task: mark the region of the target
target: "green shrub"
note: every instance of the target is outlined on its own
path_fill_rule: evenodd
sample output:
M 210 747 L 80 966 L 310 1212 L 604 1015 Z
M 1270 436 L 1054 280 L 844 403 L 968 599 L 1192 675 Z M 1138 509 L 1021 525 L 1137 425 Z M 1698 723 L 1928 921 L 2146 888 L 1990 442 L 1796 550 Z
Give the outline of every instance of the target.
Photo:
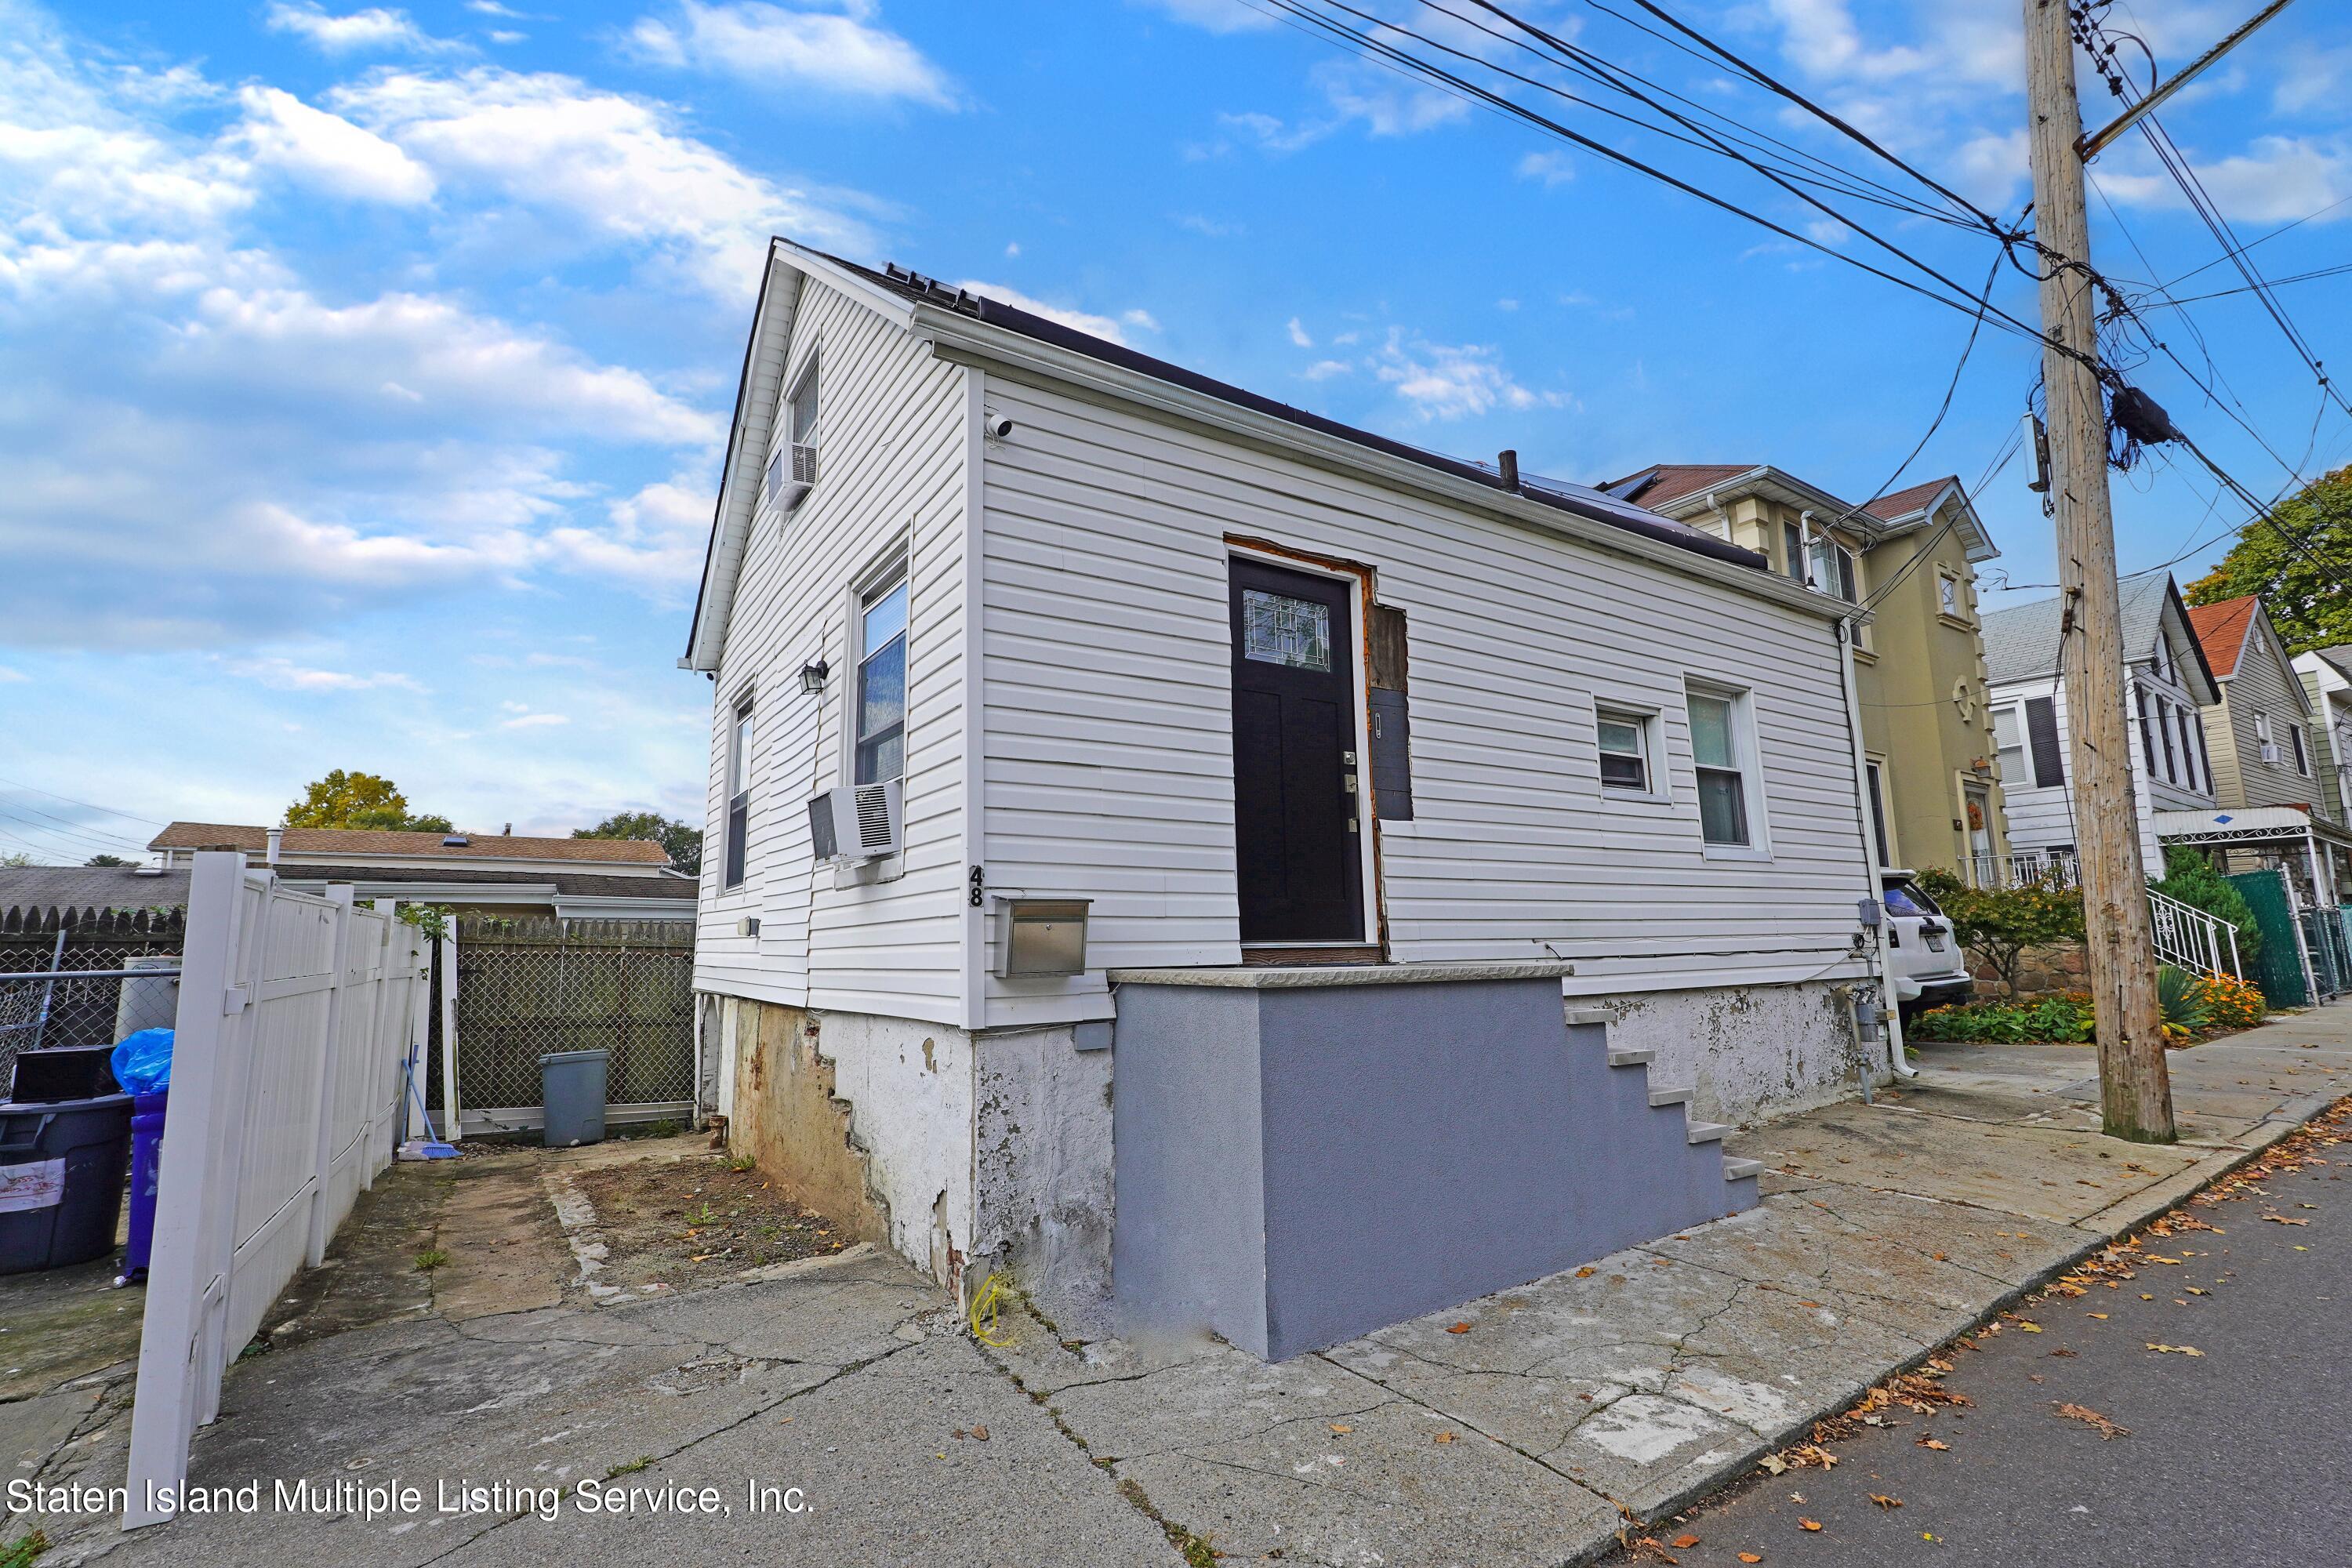
M 2185 1037 L 2196 1035 L 2207 1026 L 2208 1009 L 2192 975 L 2176 966 L 2167 963 L 2158 968 L 2157 990 L 2163 1026 L 2168 1037 Z
M 2150 884 L 2154 890 L 2216 916 L 2237 929 L 2241 962 L 2250 967 L 2262 948 L 2263 934 L 2245 897 L 2213 867 L 2202 852 L 2177 845 L 2165 850 L 2164 878 Z
M 1971 1043 L 2087 1042 L 2095 1037 L 2090 998 L 2081 994 L 2063 994 L 2026 1004 L 1998 1002 L 1967 1004 L 1928 1010 L 1906 1026 L 1905 1034 L 1910 1039 Z
M 2015 889 L 1984 889 L 1969 887 L 1948 870 L 1930 868 L 1917 879 L 1951 923 L 1958 942 L 2000 973 L 2009 996 L 2016 997 L 2018 971 L 2023 953 L 2029 949 L 2083 939 L 2085 931 L 2081 891 L 2042 885 Z

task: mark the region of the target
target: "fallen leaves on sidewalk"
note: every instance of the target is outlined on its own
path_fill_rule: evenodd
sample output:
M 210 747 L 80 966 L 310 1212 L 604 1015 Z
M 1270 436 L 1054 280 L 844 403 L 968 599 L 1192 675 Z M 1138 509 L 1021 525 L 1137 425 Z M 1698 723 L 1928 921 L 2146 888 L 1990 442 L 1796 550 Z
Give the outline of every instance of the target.
M 1450 1334 L 1461 1335 L 1468 1333 L 1473 1326 L 1467 1321 L 1457 1321 L 1447 1328 L 1446 1331 Z
M 1901 1499 L 1880 1493 L 1869 1493 L 1870 1500 L 1883 1510 L 1891 1510 L 1902 1508 L 1904 1504 Z
M 2202 1357 L 2205 1352 L 2194 1347 L 2183 1345 L 2179 1346 L 2155 1342 L 2147 1342 L 2144 1348 L 2162 1353 L 2178 1353 L 2191 1357 Z
M 2274 1213 L 2267 1213 L 2259 1216 L 2261 1220 L 2290 1226 L 2308 1226 L 2310 1222 L 2306 1219 L 2291 1217 Z
M 2061 1402 L 2053 1405 L 2054 1413 L 2060 1416 L 2077 1421 L 2091 1426 L 2105 1439 L 2130 1435 L 2129 1430 L 2100 1413 L 2078 1404 Z
M 1817 1532 L 1822 1530 L 1823 1526 L 1818 1521 L 1811 1519 L 1801 1517 L 1798 1522 L 1801 1529 L 1810 1532 Z
M 1752 1564 L 1760 1563 L 1764 1560 L 1760 1554 L 1751 1552 L 1743 1551 L 1737 1553 L 1738 1560 L 1742 1563 Z
M 1674 1538 L 1670 1544 L 1677 1549 L 1687 1550 L 1700 1544 L 1702 1538 L 1695 1533 L 1685 1532 Z
M 1949 1445 L 1935 1437 L 1924 1436 L 1916 1441 L 1916 1446 L 1937 1451 L 1948 1451 Z
M 1450 1430 L 1443 1430 L 1434 1435 L 1433 1441 L 1439 1444 L 1450 1444 L 1457 1440 L 1455 1433 Z

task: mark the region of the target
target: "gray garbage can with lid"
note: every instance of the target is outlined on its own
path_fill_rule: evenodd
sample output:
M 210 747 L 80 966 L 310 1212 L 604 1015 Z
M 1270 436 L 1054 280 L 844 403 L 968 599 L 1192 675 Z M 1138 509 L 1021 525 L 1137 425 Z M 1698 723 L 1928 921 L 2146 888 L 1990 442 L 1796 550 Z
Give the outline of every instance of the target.
M 551 1148 L 603 1142 L 605 1134 L 605 1101 L 609 1052 L 603 1048 L 547 1054 L 540 1058 L 542 1073 L 543 1142 Z

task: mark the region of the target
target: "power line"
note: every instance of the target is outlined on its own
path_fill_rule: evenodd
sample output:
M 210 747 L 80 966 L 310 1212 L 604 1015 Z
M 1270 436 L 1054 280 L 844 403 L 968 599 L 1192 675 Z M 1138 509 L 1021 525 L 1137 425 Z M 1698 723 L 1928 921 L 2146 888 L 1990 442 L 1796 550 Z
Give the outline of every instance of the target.
M 1958 311 L 1978 315 L 1971 295 L 1952 284 L 1957 299 L 1851 256 L 1635 157 L 1611 147 L 1406 50 L 1308 9 L 1303 0 L 1265 0 L 1268 4 L 1354 44 L 1359 50 L 1384 57 L 1461 95 L 1466 94 L 1499 112 L 1517 118 L 1549 133 L 1746 220 L 1805 248 L 1859 269 Z M 1997 326 L 2076 356 L 2081 351 L 2046 340 L 2041 332 L 2003 311 L 1993 311 Z M 1839 222 L 1866 236 L 1869 229 L 1822 205 Z M 1916 261 L 1922 270 L 1949 285 L 1949 281 Z M 1404 31 L 1382 21 L 1382 30 L 1401 33 Z
M 2003 228 L 1991 215 L 1916 168 L 1838 116 L 1764 72 L 1759 68 L 1680 21 L 1651 0 L 1633 0 L 1639 6 L 1753 80 L 1824 121 L 1972 216 L 1986 230 L 2006 242 L 2018 237 Z M 1588 0 L 1600 9 L 1608 10 L 1596 0 Z
M 149 819 L 95 804 L 69 797 L 18 781 L 0 777 L 0 784 L 25 791 L 148 826 L 161 828 L 169 825 L 153 819 Z

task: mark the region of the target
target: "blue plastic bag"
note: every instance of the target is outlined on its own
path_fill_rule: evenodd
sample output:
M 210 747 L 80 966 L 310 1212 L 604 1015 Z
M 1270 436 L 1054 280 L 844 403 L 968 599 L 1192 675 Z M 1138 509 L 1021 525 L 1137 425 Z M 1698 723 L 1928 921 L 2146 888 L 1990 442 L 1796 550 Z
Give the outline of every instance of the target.
M 116 1081 L 123 1091 L 135 1095 L 168 1090 L 174 1030 L 158 1027 L 140 1030 L 125 1037 L 113 1047 L 110 1060 Z

